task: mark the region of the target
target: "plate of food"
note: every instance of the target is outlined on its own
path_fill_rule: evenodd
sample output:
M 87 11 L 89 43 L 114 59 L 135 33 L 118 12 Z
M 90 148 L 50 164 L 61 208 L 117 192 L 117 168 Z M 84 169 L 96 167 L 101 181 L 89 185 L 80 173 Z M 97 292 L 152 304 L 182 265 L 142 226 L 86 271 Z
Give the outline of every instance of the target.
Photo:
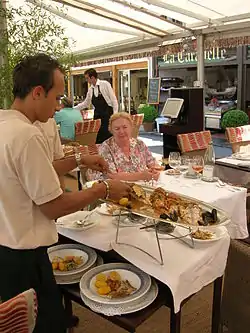
M 151 286 L 151 280 L 150 276 L 131 264 L 121 263 L 113 263 L 109 264 L 105 264 L 94 268 L 84 274 L 80 282 L 80 290 L 87 298 L 93 301 L 105 304 L 117 304 L 129 302 L 138 299 L 147 293 Z
M 200 228 L 193 229 L 190 235 L 192 236 L 194 243 L 200 243 L 202 244 L 217 241 L 224 237 L 227 232 L 227 231 L 224 226 L 212 229 L 211 227 L 210 229 Z M 176 234 L 180 236 L 185 236 L 187 233 L 187 231 L 180 227 L 176 227 Z
M 62 284 L 75 284 L 80 282 L 81 278 L 86 271 L 85 269 L 83 272 L 77 273 L 73 275 L 59 276 L 55 276 L 56 282 L 56 283 L 61 285 Z M 95 263 L 86 270 L 88 270 L 92 268 L 97 266 L 105 264 L 104 263 L 103 258 L 99 255 L 97 255 L 97 259 Z
M 173 169 L 168 169 L 168 171 L 167 169 L 165 173 L 168 175 L 171 175 L 176 176 L 181 175 L 181 172 L 179 170 Z
M 153 280 L 152 281 L 151 286 L 147 293 L 146 292 L 143 296 L 136 300 L 124 303 L 114 304 L 101 304 L 97 302 L 93 301 L 88 298 L 81 292 L 80 293 L 82 299 L 85 304 L 95 312 L 100 313 L 101 313 L 107 316 L 111 316 L 127 314 L 142 310 L 143 309 L 150 305 L 156 298 L 158 294 L 158 287 L 157 283 Z
M 99 215 L 94 212 L 94 211 L 90 213 L 89 211 L 77 211 L 79 212 L 72 213 L 57 219 L 56 226 L 62 228 L 77 231 L 83 231 L 96 226 L 99 222 Z
M 62 245 L 58 245 L 48 248 L 48 255 L 52 265 L 53 271 L 55 276 L 61 276 L 72 275 L 77 274 L 83 272 L 96 263 L 97 256 L 96 252 L 92 249 L 86 246 L 78 244 L 64 244 Z

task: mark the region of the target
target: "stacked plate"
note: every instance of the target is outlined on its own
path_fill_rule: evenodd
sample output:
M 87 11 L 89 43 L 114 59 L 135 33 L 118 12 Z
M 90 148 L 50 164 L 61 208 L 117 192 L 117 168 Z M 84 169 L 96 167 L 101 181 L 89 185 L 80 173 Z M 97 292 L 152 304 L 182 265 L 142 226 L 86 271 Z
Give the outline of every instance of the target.
M 121 263 L 112 263 L 110 264 L 106 264 L 93 268 L 83 275 L 80 282 L 80 291 L 83 302 L 94 311 L 109 316 L 119 315 L 131 313 L 141 310 L 151 304 L 157 296 L 158 292 L 158 285 L 152 280 L 150 276 L 131 264 Z M 113 291 L 112 288 L 110 293 L 105 292 L 105 282 L 110 287 L 112 283 L 114 285 L 118 282 L 118 286 L 115 290 L 119 290 L 119 281 L 133 287 L 133 293 L 127 292 L 120 294 Z
M 71 284 L 78 283 L 85 272 L 86 272 L 90 269 L 98 265 L 103 264 L 103 261 L 101 257 L 97 256 L 97 253 L 92 249 L 86 246 L 79 244 L 62 244 L 64 245 L 59 245 L 48 248 L 48 255 L 51 263 L 55 260 L 63 260 L 67 257 L 81 257 L 81 263 L 77 265 L 74 269 L 68 270 L 53 269 L 54 274 L 57 284 Z

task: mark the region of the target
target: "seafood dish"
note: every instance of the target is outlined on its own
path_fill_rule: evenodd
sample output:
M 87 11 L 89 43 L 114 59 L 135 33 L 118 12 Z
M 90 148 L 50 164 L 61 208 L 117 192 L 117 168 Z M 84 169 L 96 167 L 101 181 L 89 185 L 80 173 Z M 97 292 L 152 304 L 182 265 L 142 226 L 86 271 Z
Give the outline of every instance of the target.
M 193 202 L 190 200 L 184 199 L 177 195 L 172 193 L 167 193 L 163 188 L 157 188 L 150 196 L 150 200 L 154 211 L 160 218 L 172 220 L 174 222 L 178 222 L 187 224 L 197 226 L 197 225 L 204 226 L 218 222 L 217 210 L 213 208 L 211 212 L 207 211 L 203 211 L 202 207 L 197 203 Z
M 214 233 L 208 231 L 202 230 L 200 230 L 199 228 L 194 232 L 192 232 L 192 237 L 196 239 L 202 240 L 206 240 L 211 239 L 214 235 Z
M 121 208 L 129 210 L 134 213 L 142 214 L 145 216 L 177 223 L 193 226 L 207 226 L 221 223 L 217 209 L 213 208 L 209 209 L 210 206 L 194 200 L 166 191 L 160 187 L 150 191 L 146 191 L 142 186 L 135 184 L 131 184 L 131 192 L 129 197 L 120 199 L 116 204 Z
M 53 270 L 66 271 L 70 271 L 74 270 L 80 266 L 82 263 L 83 265 L 83 258 L 80 256 L 66 256 L 63 258 L 57 256 L 52 259 L 52 266 Z
M 131 295 L 136 289 L 131 284 L 128 280 L 122 280 L 122 279 L 119 273 L 115 271 L 112 271 L 108 273 L 107 274 L 103 273 L 98 274 L 96 277 L 95 285 L 97 292 L 100 296 L 106 296 L 110 298 L 126 297 L 127 296 Z

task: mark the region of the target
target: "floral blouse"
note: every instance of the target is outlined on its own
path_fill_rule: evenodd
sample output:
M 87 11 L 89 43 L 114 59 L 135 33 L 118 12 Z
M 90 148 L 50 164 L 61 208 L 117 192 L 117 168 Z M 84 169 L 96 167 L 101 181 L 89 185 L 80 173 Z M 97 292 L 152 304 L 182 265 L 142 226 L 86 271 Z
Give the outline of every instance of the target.
M 98 149 L 100 154 L 105 160 L 108 164 L 110 173 L 127 172 L 127 173 L 144 171 L 148 168 L 153 166 L 156 162 L 148 148 L 141 140 L 133 138 L 130 139 L 130 156 L 125 155 L 121 149 L 116 143 L 113 137 L 111 137 L 100 145 Z M 88 170 L 87 175 L 88 180 L 103 179 L 103 174 L 99 172 Z

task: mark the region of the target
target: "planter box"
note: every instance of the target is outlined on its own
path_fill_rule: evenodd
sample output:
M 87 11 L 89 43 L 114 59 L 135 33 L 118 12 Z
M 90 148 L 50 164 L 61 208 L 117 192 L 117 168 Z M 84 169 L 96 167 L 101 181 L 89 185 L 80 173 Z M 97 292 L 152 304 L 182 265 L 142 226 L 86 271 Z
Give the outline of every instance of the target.
M 150 122 L 149 124 L 149 122 L 145 122 L 144 124 L 143 122 L 144 131 L 147 132 L 153 132 L 154 126 L 154 122 Z

